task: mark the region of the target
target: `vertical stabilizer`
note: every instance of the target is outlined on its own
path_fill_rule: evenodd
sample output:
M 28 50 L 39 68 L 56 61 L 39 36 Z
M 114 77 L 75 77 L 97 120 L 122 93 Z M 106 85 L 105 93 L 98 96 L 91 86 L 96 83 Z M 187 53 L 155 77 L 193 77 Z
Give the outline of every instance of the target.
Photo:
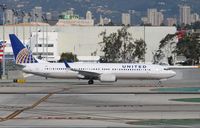
M 15 58 L 16 64 L 31 63 L 38 63 L 38 61 L 34 58 L 32 54 L 22 43 L 16 36 L 15 34 L 11 34 L 9 35 L 11 43 L 11 44 L 13 51 L 14 56 Z

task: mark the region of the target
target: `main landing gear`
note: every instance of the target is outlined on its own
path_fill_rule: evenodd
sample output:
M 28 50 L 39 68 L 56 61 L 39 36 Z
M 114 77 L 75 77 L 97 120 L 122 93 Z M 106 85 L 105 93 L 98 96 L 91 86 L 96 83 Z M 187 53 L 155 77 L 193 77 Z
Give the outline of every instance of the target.
M 163 87 L 163 81 L 166 81 L 168 79 L 162 79 L 158 81 L 157 86 L 159 87 Z
M 160 81 L 159 79 L 157 86 L 160 87 L 162 83 L 161 79 Z
M 88 82 L 89 85 L 90 83 L 90 85 L 94 83 L 94 82 L 91 78 Z

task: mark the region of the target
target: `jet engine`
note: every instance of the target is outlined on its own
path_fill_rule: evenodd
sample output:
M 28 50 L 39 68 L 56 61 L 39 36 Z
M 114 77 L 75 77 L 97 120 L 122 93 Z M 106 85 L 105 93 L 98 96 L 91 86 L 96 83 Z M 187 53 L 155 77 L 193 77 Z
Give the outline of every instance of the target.
M 100 77 L 100 81 L 103 82 L 116 82 L 117 80 L 116 76 L 112 74 L 102 74 Z

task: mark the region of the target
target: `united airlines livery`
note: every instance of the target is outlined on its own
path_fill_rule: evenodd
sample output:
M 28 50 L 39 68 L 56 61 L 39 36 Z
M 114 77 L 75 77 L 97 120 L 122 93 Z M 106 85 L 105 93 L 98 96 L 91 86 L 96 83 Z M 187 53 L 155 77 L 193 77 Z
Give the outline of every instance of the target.
M 83 79 L 88 80 L 88 84 L 93 84 L 94 80 L 98 80 L 102 82 L 115 82 L 120 79 L 126 79 L 149 80 L 158 80 L 167 79 L 172 77 L 176 75 L 176 73 L 172 70 L 170 69 L 177 68 L 199 68 L 199 66 L 186 66 L 188 67 L 182 66 L 175 66 L 177 67 L 171 66 L 166 66 L 147 64 L 124 63 L 70 63 L 66 62 L 62 63 L 40 63 L 40 61 L 33 57 L 32 52 L 27 49 L 22 43 L 13 33 L 9 35 L 12 46 L 13 51 L 16 64 L 24 65 L 23 72 L 36 75 L 41 76 L 48 78 L 72 79 Z

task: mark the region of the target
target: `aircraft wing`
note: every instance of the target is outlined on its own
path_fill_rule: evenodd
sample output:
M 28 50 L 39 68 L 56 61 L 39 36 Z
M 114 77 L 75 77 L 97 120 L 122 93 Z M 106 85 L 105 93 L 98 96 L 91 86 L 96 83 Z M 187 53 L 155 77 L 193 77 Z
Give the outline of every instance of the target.
M 98 73 L 86 71 L 77 70 L 71 69 L 73 71 L 77 71 L 80 75 L 84 76 L 84 77 L 89 79 L 90 78 L 94 79 L 98 79 L 100 74 Z
M 195 69 L 200 68 L 200 64 L 199 66 L 166 66 L 166 68 L 171 69 Z
M 101 74 L 95 72 L 85 71 L 74 69 L 70 67 L 66 61 L 64 61 L 66 67 L 69 68 L 70 68 L 70 70 L 78 72 L 80 75 L 85 76 L 83 77 L 89 79 L 90 78 L 94 79 L 98 79 Z

